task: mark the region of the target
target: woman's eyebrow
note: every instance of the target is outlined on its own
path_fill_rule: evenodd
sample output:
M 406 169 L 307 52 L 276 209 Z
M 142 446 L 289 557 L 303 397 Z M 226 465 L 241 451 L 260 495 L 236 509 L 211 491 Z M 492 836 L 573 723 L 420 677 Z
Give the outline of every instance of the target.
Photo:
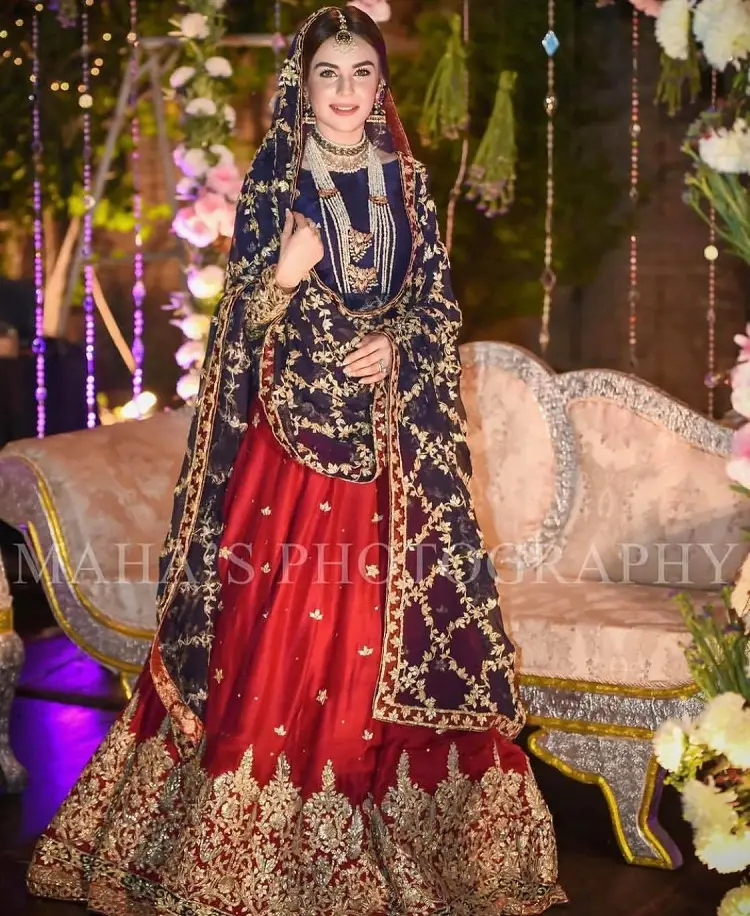
M 314 70 L 325 67 L 326 68 L 340 69 L 339 65 L 323 61 L 316 63 Z M 373 62 L 369 60 L 364 61 L 351 65 L 355 68 L 366 66 L 374 66 Z

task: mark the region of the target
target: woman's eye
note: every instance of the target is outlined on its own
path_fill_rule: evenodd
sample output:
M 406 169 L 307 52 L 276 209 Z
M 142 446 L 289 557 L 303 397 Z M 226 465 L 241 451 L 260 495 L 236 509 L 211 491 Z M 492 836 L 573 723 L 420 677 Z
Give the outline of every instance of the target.
M 371 72 L 368 68 L 359 68 L 355 73 L 356 76 L 361 77 L 366 77 L 370 76 Z
M 328 79 L 336 76 L 336 72 L 332 69 L 324 69 L 319 71 L 319 75 L 324 78 Z

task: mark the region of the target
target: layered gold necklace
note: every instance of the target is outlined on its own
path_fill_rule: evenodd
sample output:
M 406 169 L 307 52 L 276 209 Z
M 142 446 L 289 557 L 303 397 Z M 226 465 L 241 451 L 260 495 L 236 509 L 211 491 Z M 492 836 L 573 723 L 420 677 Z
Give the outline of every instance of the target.
M 342 294 L 369 292 L 382 281 L 382 291 L 388 293 L 391 288 L 395 256 L 396 228 L 387 196 L 383 164 L 376 148 L 364 133 L 361 141 L 351 146 L 342 146 L 331 143 L 314 130 L 308 139 L 305 154 L 320 200 L 324 231 L 330 252 L 333 272 Z M 354 230 L 343 196 L 332 179 L 331 172 L 355 172 L 366 167 L 368 171 L 368 189 L 369 233 Z M 372 244 L 374 248 L 374 267 L 366 268 L 359 265 Z
M 333 143 L 322 136 L 316 127 L 311 133 L 320 151 L 322 160 L 329 171 L 351 173 L 367 168 L 369 155 L 369 141 L 367 136 L 364 132 L 360 141 L 352 145 L 342 145 Z

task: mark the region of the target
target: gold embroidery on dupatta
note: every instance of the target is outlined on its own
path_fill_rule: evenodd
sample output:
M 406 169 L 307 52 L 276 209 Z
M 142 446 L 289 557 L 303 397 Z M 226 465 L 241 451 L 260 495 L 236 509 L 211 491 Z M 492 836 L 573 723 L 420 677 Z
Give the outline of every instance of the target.
M 295 783 L 287 760 L 282 754 L 267 785 L 257 781 L 252 747 L 245 752 L 237 769 L 212 777 L 201 768 L 196 757 L 183 764 L 173 759 L 163 726 L 155 737 L 137 743 L 126 714 L 113 728 L 34 851 L 27 882 L 32 894 L 84 901 L 107 916 L 221 916 L 244 913 L 285 916 L 293 912 L 313 916 L 362 916 L 388 913 L 427 916 L 442 906 L 459 905 L 464 916 L 539 913 L 566 898 L 556 883 L 556 847 L 549 814 L 530 772 L 503 771 L 495 748 L 495 764 L 476 782 L 462 773 L 456 745 L 450 747 L 446 773 L 431 793 L 412 780 L 408 753 L 404 752 L 382 803 L 356 805 L 338 788 L 332 764 L 325 765 L 317 791 L 305 798 Z

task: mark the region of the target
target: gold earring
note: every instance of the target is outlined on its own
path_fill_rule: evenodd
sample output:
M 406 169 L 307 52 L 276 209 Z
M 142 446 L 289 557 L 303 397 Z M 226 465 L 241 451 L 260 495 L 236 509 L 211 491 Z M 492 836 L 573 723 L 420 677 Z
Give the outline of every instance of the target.
M 316 124 L 316 119 L 314 115 L 313 110 L 308 97 L 304 96 L 303 122 L 302 124 L 312 126 Z
M 384 125 L 386 122 L 386 115 L 384 107 L 384 101 L 386 89 L 385 83 L 382 79 L 379 84 L 374 105 L 368 120 L 369 123 L 376 125 Z

